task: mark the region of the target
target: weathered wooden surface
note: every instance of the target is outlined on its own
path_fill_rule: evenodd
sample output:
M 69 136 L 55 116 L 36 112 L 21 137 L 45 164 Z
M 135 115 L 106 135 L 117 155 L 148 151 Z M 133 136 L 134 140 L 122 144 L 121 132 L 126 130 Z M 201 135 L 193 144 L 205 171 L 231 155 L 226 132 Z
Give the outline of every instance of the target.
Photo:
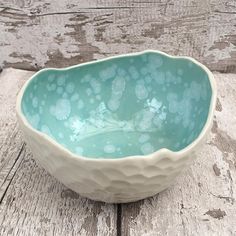
M 122 205 L 122 229 L 123 235 L 184 235 L 218 236 L 227 235 L 236 235 L 236 142 L 236 121 L 235 117 L 236 111 L 236 75 L 230 74 L 215 74 L 218 86 L 218 98 L 215 119 L 211 134 L 208 141 L 203 147 L 195 163 L 182 174 L 177 180 L 174 186 L 154 197 L 135 203 Z
M 0 198 L 1 200 L 12 178 L 14 171 L 12 168 L 17 168 L 20 161 L 20 154 L 22 150 L 24 145 L 21 137 L 19 133 L 18 127 L 16 123 L 15 111 L 15 107 L 16 95 L 18 91 L 22 86 L 25 81 L 32 73 L 27 71 L 18 71 L 17 74 L 11 73 L 9 69 L 2 72 L 0 79 Z
M 20 135 L 16 124 L 15 109 L 15 105 L 16 95 L 19 89 L 32 73 L 26 71 L 7 69 L 0 74 L 0 187 L 0 235 L 59 235 L 63 236 L 68 235 L 116 235 L 116 206 L 102 203 L 95 203 L 89 200 L 83 198 L 65 187 L 48 174 L 34 162 Z
M 111 55 L 143 50 L 144 49 L 158 49 L 176 55 L 187 55 L 192 56 L 209 66 L 210 69 L 225 72 L 236 72 L 236 0 L 183 0 L 179 1 L 169 0 L 148 1 L 136 0 L 125 1 L 121 0 L 99 0 L 95 1 L 89 0 L 50 0 L 37 0 L 33 1 L 25 0 L 0 0 L 0 65 L 35 70 L 42 67 L 62 67 L 100 58 Z

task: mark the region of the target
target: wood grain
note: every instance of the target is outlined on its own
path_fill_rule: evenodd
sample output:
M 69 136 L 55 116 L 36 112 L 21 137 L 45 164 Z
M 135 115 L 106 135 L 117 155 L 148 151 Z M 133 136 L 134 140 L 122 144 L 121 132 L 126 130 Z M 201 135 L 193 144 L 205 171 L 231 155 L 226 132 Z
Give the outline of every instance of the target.
M 34 1 L 22 0 L 18 1 L 12 0 L 0 0 L 0 65 L 7 67 L 12 66 L 16 68 L 20 68 L 36 70 L 43 67 L 63 67 L 112 55 L 149 49 L 158 49 L 174 55 L 184 55 L 193 56 L 213 70 L 224 72 L 236 72 L 236 2 L 232 0 L 183 0 L 179 1 L 169 0 L 148 1 L 136 0 L 123 1 L 119 0 L 103 0 L 91 1 L 63 0 L 59 2 L 55 0 L 38 0 Z
M 0 77 L 0 128 L 0 181 L 1 186 L 0 191 L 0 235 L 78 235 L 116 235 L 116 206 L 102 203 L 94 202 L 83 198 L 65 187 L 48 174 L 34 162 L 29 151 L 23 142 L 16 123 L 15 108 L 16 95 L 23 83 L 28 79 L 32 72 L 10 69 L 3 71 Z
M 232 74 L 215 74 L 218 86 L 218 98 L 214 123 L 209 140 L 202 148 L 195 163 L 180 176 L 172 187 L 152 198 L 130 204 L 124 204 L 122 207 L 122 231 L 123 235 L 169 235 L 206 236 L 211 235 L 216 236 L 227 235 L 236 235 L 236 188 L 236 124 L 235 119 L 236 109 L 235 105 L 236 97 L 236 75 Z
M 0 207 L 0 235 L 8 235 L 54 235 L 58 236 L 71 235 L 115 235 L 116 229 L 116 206 L 91 201 L 81 197 L 77 194 L 65 187 L 48 174 L 33 161 L 31 155 L 27 149 L 21 153 L 23 160 L 11 183 Z
M 15 107 L 16 95 L 20 88 L 29 76 L 32 75 L 32 72 L 24 71 L 19 71 L 16 75 L 11 68 L 3 71 L 0 75 L 0 203 L 4 194 L 10 183 L 12 176 L 20 161 L 19 157 L 24 145 L 18 129 L 18 125 L 16 124 Z

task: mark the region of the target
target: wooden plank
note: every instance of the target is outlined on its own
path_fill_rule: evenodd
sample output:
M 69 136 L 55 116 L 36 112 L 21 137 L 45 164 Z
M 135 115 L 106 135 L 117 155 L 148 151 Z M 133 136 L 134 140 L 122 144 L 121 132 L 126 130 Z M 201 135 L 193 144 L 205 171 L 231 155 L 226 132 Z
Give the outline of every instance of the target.
M 232 74 L 215 74 L 218 86 L 218 98 L 214 124 L 212 130 L 209 140 L 202 148 L 195 163 L 182 174 L 177 180 L 175 184 L 167 190 L 151 198 L 136 203 L 124 204 L 121 209 L 122 215 L 122 231 L 123 235 L 198 235 L 206 236 L 211 235 L 236 235 L 236 188 L 236 124 L 235 119 L 236 109 L 235 105 L 236 97 L 236 75 Z
M 4 71 L 0 78 L 1 89 L 0 90 L 0 105 L 1 109 L 0 116 L 1 137 L 0 173 L 1 179 L 0 224 L 0 235 L 83 235 L 116 235 L 116 206 L 107 204 L 94 202 L 81 197 L 65 187 L 48 174 L 34 162 L 30 153 L 23 143 L 17 127 L 14 112 L 16 95 L 23 82 L 33 73 L 19 70 L 9 69 Z M 7 124 L 8 128 L 3 124 Z
M 20 162 L 19 155 L 23 147 L 23 142 L 21 138 L 20 133 L 18 129 L 18 125 L 16 123 L 15 108 L 16 96 L 20 88 L 29 76 L 34 73 L 27 71 L 19 71 L 15 74 L 15 70 L 9 69 L 3 71 L 0 75 L 0 199 L 2 199 L 7 188 L 8 187 L 14 172 Z
M 171 54 L 192 56 L 204 63 L 211 69 L 226 72 L 236 72 L 236 2 L 232 0 L 189 0 L 173 1 L 169 0 L 155 1 L 129 0 L 130 1 L 112 0 L 107 1 L 101 0 L 94 1 L 80 0 L 61 0 L 59 4 L 57 0 L 28 1 L 2 0 L 0 4 L 0 66 L 13 66 L 17 68 L 32 69 L 36 70 L 42 67 L 63 67 L 112 55 L 148 49 L 159 49 Z
M 23 161 L 15 175 L 0 206 L 0 235 L 57 235 L 66 236 L 75 235 L 116 235 L 116 206 L 98 202 L 94 202 L 81 197 L 61 184 L 41 168 L 37 166 L 28 150 L 23 150 L 22 155 Z

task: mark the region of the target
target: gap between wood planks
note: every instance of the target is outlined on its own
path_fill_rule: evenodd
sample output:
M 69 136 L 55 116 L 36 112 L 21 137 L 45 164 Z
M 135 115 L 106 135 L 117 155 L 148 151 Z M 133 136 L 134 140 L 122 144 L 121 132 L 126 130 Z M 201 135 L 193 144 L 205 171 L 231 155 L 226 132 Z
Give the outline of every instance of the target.
M 10 174 L 12 174 L 11 178 L 10 178 L 8 183 L 7 184 L 7 186 L 5 186 L 5 189 L 3 193 L 1 194 L 0 199 L 0 204 L 1 204 L 6 194 L 8 189 L 12 182 L 17 171 L 20 166 L 21 163 L 23 159 L 25 148 L 25 143 L 23 143 L 23 144 L 14 162 L 14 163 L 10 169 L 6 177 L 5 176 L 5 180 L 2 184 L 0 188 L 0 190 L 3 186 L 6 181 L 7 183 L 8 178 Z

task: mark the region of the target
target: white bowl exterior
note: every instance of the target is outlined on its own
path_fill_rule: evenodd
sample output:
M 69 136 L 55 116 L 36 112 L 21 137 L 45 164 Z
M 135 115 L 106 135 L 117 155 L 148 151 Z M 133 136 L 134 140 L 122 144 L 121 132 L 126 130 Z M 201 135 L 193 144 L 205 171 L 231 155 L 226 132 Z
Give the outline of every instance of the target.
M 21 111 L 21 102 L 24 91 L 29 81 L 24 86 L 17 97 L 17 115 L 20 126 L 24 134 L 26 140 L 34 156 L 38 161 L 40 165 L 48 171 L 52 175 L 69 188 L 83 196 L 95 200 L 113 203 L 120 203 L 136 201 L 156 194 L 165 189 L 173 183 L 176 176 L 188 165 L 194 160 L 197 149 L 205 142 L 211 127 L 213 118 L 213 112 L 215 108 L 216 98 L 216 87 L 212 73 L 207 68 L 191 58 L 185 57 L 178 58 L 187 58 L 202 67 L 208 75 L 212 86 L 212 98 L 208 118 L 204 127 L 198 138 L 191 144 L 179 152 L 174 152 L 167 149 L 161 149 L 151 154 L 144 156 L 134 156 L 116 159 L 97 159 L 81 157 L 70 152 L 45 134 L 31 127 Z M 177 58 L 158 51 L 153 51 L 173 58 Z M 87 64 L 96 63 L 92 62 Z
M 175 156 L 175 160 L 167 150 L 162 153 L 157 153 L 144 159 L 137 156 L 135 160 L 127 158 L 117 162 L 92 159 L 71 158 L 67 153 L 62 151 L 56 146 L 37 134 L 33 133 L 28 127 L 23 124 L 22 120 L 18 116 L 20 125 L 26 140 L 34 156 L 42 167 L 48 171 L 52 175 L 69 188 L 83 196 L 95 200 L 113 203 L 133 202 L 156 194 L 165 189 L 173 183 L 176 176 L 188 165 L 195 159 L 195 150 L 185 156 Z

